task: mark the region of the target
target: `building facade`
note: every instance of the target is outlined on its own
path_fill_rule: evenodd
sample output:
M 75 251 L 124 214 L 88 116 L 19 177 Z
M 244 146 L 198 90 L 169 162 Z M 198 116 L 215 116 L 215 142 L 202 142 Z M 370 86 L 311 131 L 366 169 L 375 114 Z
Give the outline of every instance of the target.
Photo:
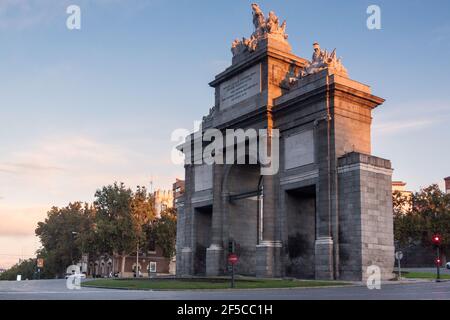
M 302 278 L 360 280 L 368 278 L 367 267 L 374 265 L 378 268 L 383 279 L 391 279 L 394 261 L 391 162 L 371 155 L 371 126 L 373 109 L 382 104 L 384 100 L 372 94 L 369 86 L 351 79 L 334 52 L 323 51 L 316 42 L 311 62 L 293 54 L 285 33 L 286 23 L 280 24 L 272 11 L 267 18 L 257 5 L 252 5 L 255 31 L 249 39 L 235 40 L 232 46 L 233 60 L 231 66 L 217 76 L 210 84 L 215 90 L 215 105 L 204 119 L 200 134 L 212 128 L 222 131 L 255 129 L 265 131 L 269 138 L 265 146 L 273 151 L 275 143 L 279 143 L 279 151 L 272 153 L 271 166 L 277 156 L 279 169 L 272 174 L 261 174 L 268 164 L 260 157 L 251 161 L 250 150 L 246 150 L 244 163 L 202 164 L 196 163 L 195 134 L 180 148 L 186 154 L 185 177 L 185 192 L 182 204 L 178 203 L 177 276 L 204 275 L 213 276 L 227 274 L 228 244 L 232 241 L 239 259 L 236 268 L 237 273 L 262 277 L 293 276 Z M 233 139 L 232 148 L 239 147 Z M 230 153 L 228 149 L 216 152 Z
M 140 273 L 140 277 L 145 277 L 150 276 L 150 270 L 152 274 L 170 274 L 170 265 L 171 259 L 163 257 L 161 249 L 156 246 L 154 250 L 139 254 L 139 256 L 136 260 L 136 254 L 131 254 L 124 257 L 120 255 L 108 256 L 110 255 L 104 255 L 96 259 L 91 259 L 88 266 L 87 273 L 89 276 L 96 277 L 112 277 L 131 278 L 136 276 L 136 261 L 138 260 L 138 269 Z M 124 271 L 122 274 L 122 263 L 124 267 Z

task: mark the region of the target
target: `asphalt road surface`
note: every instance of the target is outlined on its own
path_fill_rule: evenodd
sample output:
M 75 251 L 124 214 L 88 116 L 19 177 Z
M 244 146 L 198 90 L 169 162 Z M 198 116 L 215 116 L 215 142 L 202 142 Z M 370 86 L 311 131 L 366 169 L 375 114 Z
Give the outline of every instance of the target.
M 71 290 L 67 289 L 65 280 L 41 280 L 39 281 L 26 281 L 16 282 L 0 281 L 0 300 L 132 300 L 262 300 L 342 300 L 383 300 L 398 299 L 402 300 L 421 299 L 445 299 L 450 300 L 450 281 L 437 283 L 433 281 L 403 284 L 383 284 L 381 290 L 370 290 L 364 286 L 323 288 L 275 289 L 253 290 L 212 290 L 168 291 L 148 291 L 83 288 L 79 290 Z

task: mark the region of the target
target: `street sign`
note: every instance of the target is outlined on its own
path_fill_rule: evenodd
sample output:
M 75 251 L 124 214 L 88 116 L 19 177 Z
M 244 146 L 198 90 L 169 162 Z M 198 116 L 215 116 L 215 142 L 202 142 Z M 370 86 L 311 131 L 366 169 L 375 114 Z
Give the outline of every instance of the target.
M 231 265 L 235 265 L 237 263 L 239 259 L 237 255 L 235 254 L 230 254 L 228 257 L 228 261 Z
M 231 266 L 231 288 L 234 288 L 235 286 L 235 272 L 234 268 L 235 264 L 239 261 L 239 259 L 237 255 L 233 253 L 232 253 L 228 255 L 228 261 Z
M 399 280 L 401 280 L 401 266 L 400 261 L 403 257 L 403 253 L 402 251 L 399 251 L 395 252 L 395 258 L 397 259 L 398 265 Z
M 43 268 L 44 266 L 44 259 L 40 258 L 38 258 L 37 261 L 37 267 L 39 268 Z

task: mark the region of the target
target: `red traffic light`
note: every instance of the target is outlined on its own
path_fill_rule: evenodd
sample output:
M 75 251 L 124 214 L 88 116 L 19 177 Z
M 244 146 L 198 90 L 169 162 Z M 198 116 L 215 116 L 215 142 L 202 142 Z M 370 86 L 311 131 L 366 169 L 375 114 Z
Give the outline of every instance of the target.
M 441 266 L 441 259 L 439 258 L 438 257 L 435 261 L 435 262 L 437 266 Z
M 433 235 L 432 242 L 436 245 L 440 245 L 441 243 L 441 236 L 439 235 Z

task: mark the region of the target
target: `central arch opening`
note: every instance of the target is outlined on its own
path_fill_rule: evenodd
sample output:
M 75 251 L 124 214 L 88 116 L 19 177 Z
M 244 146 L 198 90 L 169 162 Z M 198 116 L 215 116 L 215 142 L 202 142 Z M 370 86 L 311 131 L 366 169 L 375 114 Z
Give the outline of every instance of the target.
M 256 253 L 256 249 L 261 231 L 262 198 L 263 194 L 262 189 L 262 178 L 260 174 L 260 164 L 237 164 L 232 166 L 228 174 L 226 188 L 229 194 L 228 212 L 229 230 L 229 240 L 234 240 L 236 244 L 236 252 L 239 257 L 239 261 L 235 269 L 237 273 L 244 275 L 255 275 Z

